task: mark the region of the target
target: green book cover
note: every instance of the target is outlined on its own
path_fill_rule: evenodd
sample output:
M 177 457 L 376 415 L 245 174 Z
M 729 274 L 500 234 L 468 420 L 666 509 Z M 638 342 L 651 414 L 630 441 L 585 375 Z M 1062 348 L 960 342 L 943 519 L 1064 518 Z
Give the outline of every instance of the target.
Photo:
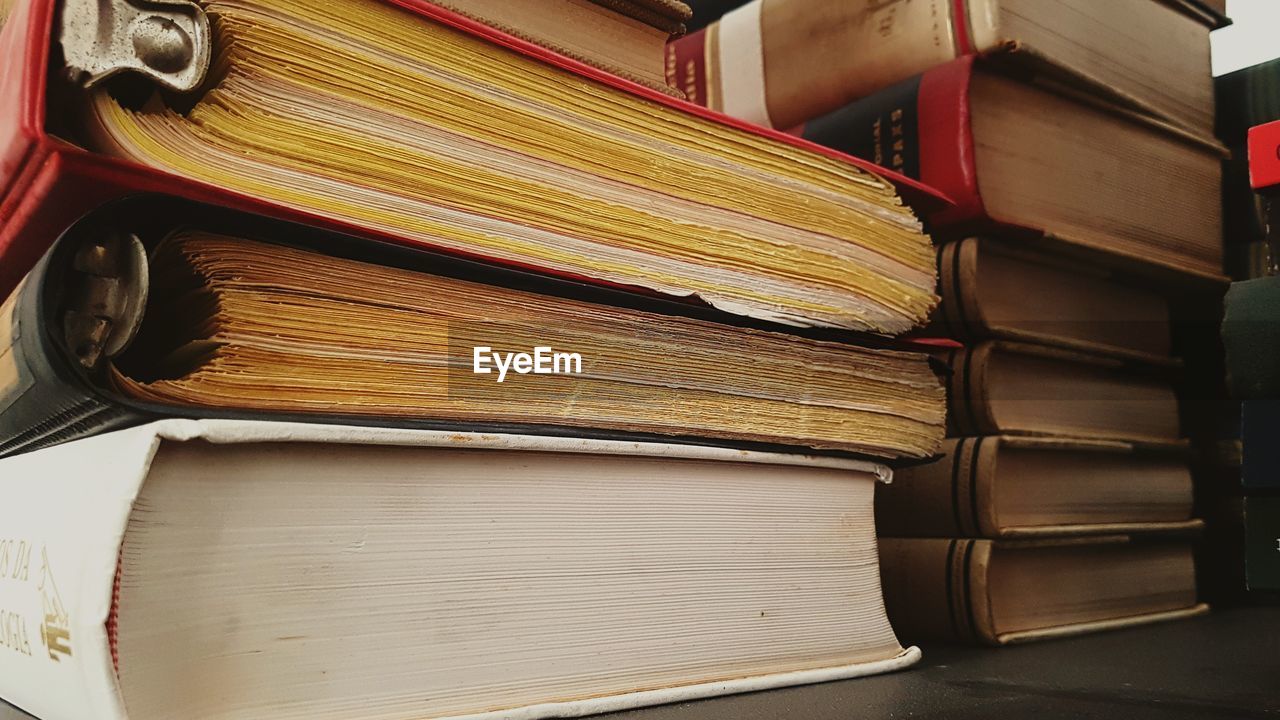
M 1280 590 L 1280 497 L 1246 497 L 1244 502 L 1246 541 L 1246 574 L 1249 591 L 1266 590 Z

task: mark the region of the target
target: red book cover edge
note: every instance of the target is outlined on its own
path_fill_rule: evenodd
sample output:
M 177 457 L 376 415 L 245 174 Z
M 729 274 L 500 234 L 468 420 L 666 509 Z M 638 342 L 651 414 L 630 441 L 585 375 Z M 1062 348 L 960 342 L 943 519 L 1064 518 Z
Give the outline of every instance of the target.
M 1280 192 L 1280 138 L 1280 120 L 1250 128 L 1248 135 L 1248 160 L 1251 186 L 1256 190 Z
M 0 57 L 12 59 L 0 72 L 0 108 L 12 109 L 0 114 L 0 255 L 0 297 L 6 297 L 49 246 L 76 220 L 100 205 L 123 196 L 152 192 L 208 203 L 402 245 L 418 246 L 417 242 L 309 213 L 116 159 L 92 154 L 45 133 L 46 88 L 56 0 L 34 0 L 17 4 L 0 33 Z M 944 194 L 924 184 L 838 152 L 776 131 L 759 127 L 664 94 L 552 52 L 422 0 L 382 0 L 425 17 L 566 70 L 672 108 L 846 162 L 876 174 L 895 184 L 905 199 L 924 214 L 953 204 Z M 450 252 L 455 255 L 547 274 L 548 270 L 464 252 Z M 560 277 L 600 285 L 598 280 L 561 273 Z

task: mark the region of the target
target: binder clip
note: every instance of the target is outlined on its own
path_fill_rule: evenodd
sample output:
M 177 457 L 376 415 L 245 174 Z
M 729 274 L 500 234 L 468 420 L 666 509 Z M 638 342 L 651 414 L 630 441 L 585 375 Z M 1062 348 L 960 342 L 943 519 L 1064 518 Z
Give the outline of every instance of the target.
M 69 78 L 88 89 L 111 77 L 124 72 L 139 73 L 174 91 L 188 92 L 200 86 L 209 68 L 212 42 L 209 20 L 201 8 L 188 0 L 63 0 L 59 36 Z

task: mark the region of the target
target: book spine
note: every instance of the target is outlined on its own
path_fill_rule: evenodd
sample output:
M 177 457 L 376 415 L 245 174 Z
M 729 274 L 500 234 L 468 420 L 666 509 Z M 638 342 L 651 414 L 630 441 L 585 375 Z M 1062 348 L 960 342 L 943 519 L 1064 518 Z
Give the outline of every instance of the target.
M 970 120 L 969 89 L 974 68 L 974 56 L 965 56 L 803 124 L 792 131 L 808 140 L 846 152 L 918 180 L 941 191 L 953 201 L 955 206 L 929 216 L 935 227 L 960 227 L 984 222 L 988 219 L 979 191 L 973 139 Z
M 994 332 L 985 322 L 975 297 L 976 269 L 979 239 L 971 237 L 943 244 L 937 251 L 938 290 L 941 300 L 934 312 L 935 320 L 948 337 L 964 341 L 988 338 L 994 336 Z
M 134 413 L 91 392 L 86 382 L 67 369 L 68 363 L 46 330 L 49 323 L 43 298 L 50 257 L 46 256 L 0 307 L 0 457 L 30 450 L 119 427 L 132 421 Z
M 118 693 L 109 621 L 114 611 L 118 554 L 130 511 L 157 442 L 153 433 L 129 431 L 121 434 L 102 436 L 0 461 L 0 476 L 5 480 L 5 501 L 0 504 L 0 697 L 36 717 L 125 719 L 125 712 Z
M 708 50 L 709 35 L 712 25 L 667 43 L 665 51 L 664 70 L 668 84 L 682 93 L 688 101 L 715 110 L 721 109 L 715 98 L 711 98 L 708 93 L 709 84 L 708 79 L 711 69 L 708 65 Z
M 990 540 L 926 538 L 879 538 L 883 590 L 890 621 L 899 637 L 905 642 L 932 641 L 997 644 L 989 623 L 983 620 L 988 609 L 985 571 L 990 552 Z
M 983 498 L 989 495 L 981 486 L 990 481 L 982 460 L 984 448 L 994 448 L 999 440 L 990 437 L 951 438 L 944 443 L 944 456 L 933 463 L 903 468 L 896 471 L 893 482 L 876 490 L 876 523 L 878 533 L 885 536 L 916 537 L 981 537 L 993 535 L 996 528 L 983 519 L 986 509 Z
M 1244 497 L 1245 555 L 1246 587 L 1251 591 L 1280 591 L 1280 497 Z
M 1280 119 L 1280 59 L 1274 59 L 1214 78 L 1216 106 L 1215 134 L 1233 149 L 1232 156 L 1237 158 L 1236 147 L 1240 147 L 1239 157 L 1245 157 L 1244 148 L 1249 128 Z
M 986 365 L 992 346 L 989 342 L 975 346 L 953 350 L 947 361 L 951 371 L 947 383 L 947 414 L 948 434 L 956 436 L 976 436 L 997 434 L 999 429 L 988 411 L 986 400 Z
M 1280 489 L 1280 402 L 1280 398 L 1244 400 L 1241 405 L 1241 482 L 1246 490 L 1267 489 Z M 1276 362 L 1273 355 L 1270 362 Z
M 703 30 L 668 44 L 668 77 L 695 102 L 766 127 L 789 128 L 865 97 L 961 55 L 985 50 L 998 34 L 992 26 L 996 19 L 989 0 L 918 0 L 914 2 L 855 3 L 809 3 L 796 0 L 753 0 L 731 11 Z
M 1269 276 L 1231 284 L 1226 296 L 1221 332 L 1225 353 L 1228 383 L 1233 396 L 1239 398 L 1257 398 L 1280 397 L 1280 364 L 1276 360 L 1280 355 L 1280 276 Z

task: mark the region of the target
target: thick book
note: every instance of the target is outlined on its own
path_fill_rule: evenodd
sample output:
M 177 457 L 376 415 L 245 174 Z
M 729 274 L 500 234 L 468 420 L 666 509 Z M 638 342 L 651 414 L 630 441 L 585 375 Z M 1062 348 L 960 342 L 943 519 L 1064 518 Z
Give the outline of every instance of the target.
M 881 536 L 1010 538 L 1125 533 L 1178 532 L 1200 527 L 1202 522 L 1193 518 L 1192 474 L 1185 445 L 1145 445 L 1128 442 L 1041 437 L 986 436 L 946 439 L 940 460 L 903 468 L 896 473 L 897 482 L 879 489 L 876 498 L 877 531 Z
M 587 432 L 690 437 L 710 442 L 802 446 L 889 458 L 923 458 L 933 453 L 943 435 L 946 397 L 927 354 L 832 332 L 790 333 L 764 323 L 726 323 L 734 316 L 683 304 L 456 261 L 425 253 L 194 206 L 168 207 L 139 200 L 109 216 L 90 216 L 60 241 L 0 311 L 0 454 L 23 451 L 157 415 L 284 416 L 388 424 L 521 428 L 521 432 Z M 178 227 L 158 220 L 161 211 L 180 218 Z
M 1280 276 L 1268 276 L 1232 283 L 1226 294 L 1221 333 L 1225 354 L 1228 386 L 1233 396 L 1240 399 L 1255 398 L 1280 398 L 1280 330 Z
M 57 13 L 54 0 L 33 0 L 16 5 L 0 31 L 0 54 L 6 69 L 0 91 L 0 295 L 6 296 L 68 224 L 110 199 L 157 192 L 548 274 L 704 302 L 737 314 L 786 322 L 898 333 L 924 320 L 934 301 L 932 246 L 899 188 L 924 211 L 947 203 L 937 192 L 837 152 L 745 124 L 624 79 L 421 0 L 351 0 L 147 5 L 153 23 L 172 30 L 138 46 L 170 58 L 154 69 L 132 55 L 131 23 L 108 24 L 103 4 L 77 3 L 78 13 Z M 124 50 L 120 57 L 103 52 L 99 34 Z
M 963 55 L 1011 52 L 1013 62 L 1056 73 L 1091 91 L 1146 112 L 1168 118 L 1206 137 L 1213 131 L 1213 93 L 1209 33 L 1218 20 L 1187 2 L 1147 0 L 1102 3 L 1095 0 L 917 0 L 910 2 L 875 2 L 871 0 L 754 0 L 730 12 L 708 28 L 673 41 L 668 48 L 668 80 L 690 98 L 724 112 L 767 127 L 791 128 Z
M 1184 539 L 1148 539 L 1141 541 L 1121 536 L 1005 541 L 983 539 L 879 538 L 884 599 L 893 625 L 901 637 L 912 642 L 929 640 L 1003 645 L 1070 636 L 1198 615 L 1209 609 L 1197 600 L 1192 542 Z
M 1169 302 L 1163 294 L 1102 267 L 1043 252 L 1038 252 L 991 237 L 972 237 L 944 244 L 938 251 L 939 293 L 943 298 L 926 333 L 969 341 L 1003 339 L 1053 345 L 1097 354 L 1122 356 L 1160 364 L 1170 364 L 1172 328 Z
M 1168 369 L 1044 346 L 1004 341 L 986 341 L 962 348 L 942 352 L 949 367 L 947 382 L 949 435 L 970 436 L 1006 434 L 1092 438 L 1161 443 L 1176 441 L 1180 436 L 1178 398 Z
M 294 424 L 169 420 L 0 461 L 6 499 L 0 509 L 6 577 L 0 588 L 8 647 L 0 655 L 0 697 L 45 720 L 202 717 L 561 718 L 882 672 L 912 665 L 920 652 L 898 644 L 881 599 L 872 510 L 874 484 L 890 477 L 885 467 L 858 461 L 675 445 Z
M 1170 125 L 1109 105 L 1060 85 L 1010 75 L 994 64 L 966 56 L 813 120 L 796 130 L 806 138 L 883 164 L 939 188 L 955 201 L 955 206 L 931 216 L 933 231 L 944 235 L 979 234 L 990 230 L 1050 239 L 1089 258 L 1164 277 L 1222 282 L 1222 147 Z

